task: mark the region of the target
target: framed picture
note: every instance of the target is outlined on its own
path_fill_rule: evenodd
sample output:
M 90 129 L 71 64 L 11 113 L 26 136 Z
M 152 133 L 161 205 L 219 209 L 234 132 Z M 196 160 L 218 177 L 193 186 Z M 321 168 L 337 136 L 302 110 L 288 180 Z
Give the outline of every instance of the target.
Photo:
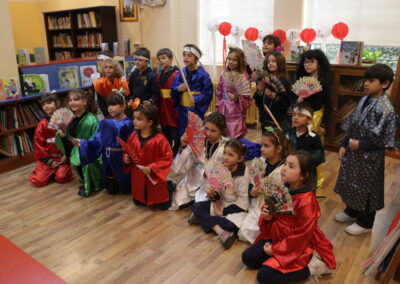
M 120 21 L 138 21 L 138 4 L 134 4 L 134 0 L 119 0 L 120 17 Z

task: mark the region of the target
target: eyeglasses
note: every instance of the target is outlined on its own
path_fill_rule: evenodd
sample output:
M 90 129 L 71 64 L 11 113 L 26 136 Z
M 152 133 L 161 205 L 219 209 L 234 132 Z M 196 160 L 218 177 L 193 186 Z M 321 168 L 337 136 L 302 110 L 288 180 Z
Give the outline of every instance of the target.
M 311 60 L 313 61 L 304 61 L 304 63 L 302 64 L 307 65 L 311 65 L 317 62 L 316 60 Z

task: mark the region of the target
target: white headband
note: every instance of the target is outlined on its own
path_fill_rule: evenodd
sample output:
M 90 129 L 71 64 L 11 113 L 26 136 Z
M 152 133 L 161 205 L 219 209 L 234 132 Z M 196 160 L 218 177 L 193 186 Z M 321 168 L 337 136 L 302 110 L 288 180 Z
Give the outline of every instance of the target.
M 147 58 L 143 56 L 139 55 L 140 56 L 135 55 L 134 58 L 136 59 L 149 61 L 149 58 Z
M 187 52 L 191 53 L 198 59 L 200 59 L 201 56 L 199 52 L 195 49 L 191 47 L 187 46 L 183 48 L 183 52 Z
M 293 110 L 293 112 L 299 112 L 305 115 L 310 118 L 312 118 L 312 117 L 311 113 L 307 110 L 305 109 L 301 109 L 301 110 L 297 107 L 296 106 Z
M 106 55 L 100 54 L 97 58 L 97 60 L 101 60 L 112 59 L 112 58 Z

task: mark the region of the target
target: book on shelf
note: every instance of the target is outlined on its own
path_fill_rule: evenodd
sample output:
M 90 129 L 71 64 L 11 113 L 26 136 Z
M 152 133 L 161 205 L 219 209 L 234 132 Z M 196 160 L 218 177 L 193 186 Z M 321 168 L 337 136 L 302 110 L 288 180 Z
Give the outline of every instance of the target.
M 118 42 L 113 42 L 113 52 L 114 56 L 118 56 L 119 54 L 119 46 Z
M 68 89 L 79 88 L 79 83 L 78 66 L 70 66 L 68 67 L 58 67 L 58 72 L 59 86 L 62 89 Z
M 59 51 L 55 52 L 55 59 L 58 60 L 64 60 L 73 58 L 73 53 L 70 51 Z
M 364 86 L 365 80 L 366 79 L 362 78 L 356 81 L 351 89 L 351 91 L 358 92 L 364 92 Z
M 80 66 L 80 70 L 81 84 L 83 87 L 87 86 L 91 86 L 93 83 L 92 74 L 97 73 L 97 66 L 93 65 L 89 65 L 85 66 Z
M 81 52 L 80 55 L 81 58 L 92 57 L 97 56 L 98 52 L 96 51 L 88 51 L 84 52 Z
M 48 74 L 23 74 L 23 87 L 25 95 L 26 96 L 28 96 L 46 92 L 50 92 Z
M 342 120 L 344 120 L 348 118 L 355 109 L 357 106 L 357 102 L 353 100 L 350 100 L 348 101 L 336 111 L 336 118 Z
M 61 34 L 55 35 L 52 37 L 53 43 L 53 47 L 59 47 L 63 48 L 68 47 L 73 47 L 72 39 L 71 35 L 63 33 L 59 33 Z
M 130 41 L 129 39 L 125 39 L 123 43 L 124 47 L 124 55 L 130 55 L 131 53 Z
M 89 33 L 87 32 L 83 35 L 78 35 L 77 38 L 77 44 L 79 48 L 92 48 L 97 47 L 95 48 L 100 48 L 102 39 L 102 34 L 100 33 Z
M 346 132 L 345 134 L 344 132 L 339 134 L 332 140 L 334 141 L 332 141 L 334 145 L 340 146 L 342 142 L 345 138 L 346 136 Z
M 95 13 L 94 11 L 90 11 L 89 14 L 91 23 L 93 27 L 97 27 L 97 25 Z
M 363 46 L 363 42 L 353 41 L 341 41 L 339 63 L 342 64 L 359 65 L 361 62 Z
M 99 25 L 100 21 L 99 16 L 95 11 L 89 11 L 89 13 L 77 14 L 77 18 L 78 28 L 84 28 L 99 27 Z
M 0 108 L 0 131 L 2 132 L 10 130 L 17 129 L 21 127 L 29 126 L 37 124 L 45 115 L 40 106 L 38 102 L 34 102 L 29 104 L 20 104 L 10 105 Z
M 71 27 L 71 21 L 69 16 L 63 17 L 55 17 L 49 16 L 47 17 L 48 25 L 48 29 L 51 30 L 70 29 Z
M 101 49 L 102 51 L 109 50 L 109 48 L 108 43 L 101 43 Z
M 20 97 L 20 92 L 17 79 L 16 77 L 13 77 L 9 78 L 0 78 L 0 100 L 14 99 Z
M 291 48 L 290 54 L 290 58 L 289 62 L 295 63 L 299 63 L 300 61 L 301 54 L 309 49 L 307 46 L 300 46 L 292 45 Z
M 0 154 L 5 157 L 22 156 L 26 154 L 27 153 L 33 152 L 33 144 L 30 137 L 29 136 L 25 131 L 21 131 L 21 132 L 8 135 L 0 138 Z
M 17 52 L 17 61 L 19 65 L 29 65 L 31 63 L 30 60 L 29 50 L 27 49 L 18 49 Z
M 35 63 L 37 64 L 41 64 L 46 63 L 46 55 L 45 48 L 43 47 L 34 47 L 34 53 Z

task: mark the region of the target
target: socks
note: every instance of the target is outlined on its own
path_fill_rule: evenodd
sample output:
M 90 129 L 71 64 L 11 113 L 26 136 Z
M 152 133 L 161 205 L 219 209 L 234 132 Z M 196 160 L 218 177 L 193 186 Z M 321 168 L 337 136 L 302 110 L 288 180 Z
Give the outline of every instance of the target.
M 220 235 L 225 231 L 220 227 L 218 226 L 215 230 L 215 232 L 219 235 Z

